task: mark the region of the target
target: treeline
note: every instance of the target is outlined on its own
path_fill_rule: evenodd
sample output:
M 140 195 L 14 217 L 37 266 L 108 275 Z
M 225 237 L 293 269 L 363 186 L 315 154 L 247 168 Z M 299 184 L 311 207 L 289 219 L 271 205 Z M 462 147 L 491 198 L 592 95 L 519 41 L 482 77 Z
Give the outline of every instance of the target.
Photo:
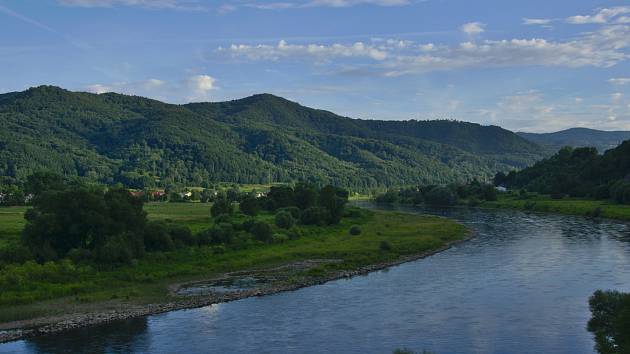
M 391 189 L 384 193 L 378 195 L 374 198 L 377 203 L 386 204 L 393 204 L 397 203 L 417 205 L 424 204 L 436 206 L 451 206 L 461 204 L 475 206 L 484 201 L 493 201 L 497 200 L 498 193 L 496 188 L 492 185 L 473 180 L 472 182 L 465 184 L 433 185 L 412 187 L 397 189 Z
M 601 354 L 625 354 L 630 353 L 630 293 L 623 293 L 616 291 L 604 291 L 598 290 L 593 294 L 589 300 L 589 304 L 592 316 L 588 323 L 587 329 L 593 333 L 596 345 L 596 350 Z
M 165 221 L 149 221 L 143 208 L 144 199 L 129 192 L 126 188 L 91 185 L 71 185 L 55 174 L 39 174 L 29 177 L 28 190 L 33 193 L 32 208 L 25 213 L 26 225 L 23 230 L 21 243 L 10 248 L 3 248 L 0 263 L 20 263 L 31 260 L 42 263 L 64 259 L 69 259 L 76 263 L 91 262 L 110 265 L 123 264 L 142 257 L 148 252 L 166 252 L 186 247 L 211 246 L 216 253 L 222 253 L 229 249 L 240 249 L 252 247 L 262 243 L 277 243 L 300 237 L 303 233 L 300 225 L 326 225 L 339 223 L 343 217 L 348 199 L 348 191 L 332 186 L 320 187 L 308 184 L 274 187 L 264 196 L 239 192 L 233 189 L 221 192 L 214 196 L 208 219 L 213 218 L 212 227 L 194 234 L 187 226 Z M 273 216 L 273 223 L 266 222 L 267 218 L 255 218 L 262 211 Z
M 626 141 L 616 148 L 607 151 L 600 156 L 595 148 L 575 148 L 565 147 L 552 157 L 538 162 L 532 166 L 519 171 L 512 171 L 507 174 L 501 172 L 497 173 L 494 179 L 495 185 L 502 186 L 512 189 L 525 189 L 532 192 L 550 195 L 555 198 L 561 198 L 565 196 L 578 197 L 588 197 L 596 199 L 612 199 L 619 203 L 630 204 L 630 141 Z

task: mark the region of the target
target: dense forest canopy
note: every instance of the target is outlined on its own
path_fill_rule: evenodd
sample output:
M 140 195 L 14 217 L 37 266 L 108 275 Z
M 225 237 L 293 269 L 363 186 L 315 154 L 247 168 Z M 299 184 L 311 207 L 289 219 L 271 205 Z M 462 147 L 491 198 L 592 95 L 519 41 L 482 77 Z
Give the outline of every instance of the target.
M 630 141 L 626 141 L 619 146 L 600 155 L 595 148 L 575 148 L 565 147 L 552 157 L 540 161 L 532 166 L 519 171 L 513 171 L 508 174 L 498 173 L 495 177 L 495 184 L 513 188 L 523 188 L 531 191 L 559 197 L 567 195 L 575 197 L 590 197 L 598 199 L 612 198 L 621 203 L 630 203 Z
M 276 96 L 265 94 L 228 102 L 173 105 L 145 98 L 109 93 L 100 95 L 70 91 L 50 86 L 42 86 L 22 92 L 0 94 L 0 175 L 4 186 L 21 183 L 35 171 L 45 170 L 107 184 L 120 183 L 137 188 L 174 185 L 202 186 L 217 181 L 241 183 L 295 182 L 302 181 L 337 185 L 359 190 L 399 185 L 415 185 L 491 178 L 495 172 L 524 167 L 544 156 L 540 147 L 506 130 L 497 127 L 452 121 L 378 121 L 350 119 L 325 111 L 308 108 Z

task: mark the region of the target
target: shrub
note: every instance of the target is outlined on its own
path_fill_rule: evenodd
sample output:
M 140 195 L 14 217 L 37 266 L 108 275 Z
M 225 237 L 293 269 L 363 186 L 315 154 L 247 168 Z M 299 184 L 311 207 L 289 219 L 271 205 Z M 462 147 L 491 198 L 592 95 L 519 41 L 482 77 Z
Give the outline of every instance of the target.
M 326 209 L 319 207 L 310 207 L 305 210 L 302 214 L 300 220 L 302 224 L 307 225 L 321 225 L 325 224 L 328 217 L 328 212 Z
M 211 238 L 211 244 L 228 244 L 233 241 L 234 233 L 234 229 L 232 224 L 228 223 L 219 223 L 212 227 L 210 232 Z
M 148 251 L 169 251 L 174 249 L 174 244 L 168 231 L 168 227 L 164 222 L 155 221 L 153 222 L 149 222 L 145 230 L 144 242 L 145 246 Z
M 230 215 L 233 213 L 233 208 L 232 203 L 227 197 L 223 196 L 217 198 L 212 205 L 211 209 L 211 213 L 212 217 L 216 217 L 223 214 Z
M 232 223 L 232 216 L 227 214 L 221 214 L 214 218 L 214 222 L 215 224 L 222 223 Z
M 92 259 L 92 253 L 88 250 L 80 248 L 77 248 L 70 250 L 66 256 L 76 264 L 78 264 L 82 262 L 88 261 Z
M 264 222 L 258 221 L 251 227 L 250 232 L 256 240 L 264 242 L 268 242 L 272 240 L 272 230 L 270 225 Z
M 190 230 L 187 226 L 179 225 L 171 224 L 173 225 L 169 225 L 169 234 L 175 245 L 175 246 L 179 247 L 197 245 L 197 240 Z
M 254 225 L 256 221 L 254 218 L 250 218 L 246 220 L 241 224 L 241 229 L 245 231 L 250 231 L 253 225 Z
M 587 325 L 587 329 L 594 334 L 597 350 L 601 353 L 630 353 L 630 339 L 627 334 L 630 333 L 630 294 L 613 291 L 604 291 L 598 290 L 589 298 L 589 305 L 592 315 Z
M 226 250 L 224 246 L 220 245 L 216 245 L 218 246 L 213 246 L 212 249 L 213 254 L 224 254 Z
M 100 248 L 97 253 L 97 260 L 104 263 L 111 264 L 126 264 L 130 263 L 133 258 L 133 255 L 129 245 L 128 246 L 127 241 L 123 235 L 116 235 L 108 240 L 103 247 Z
M 202 231 L 197 234 L 197 239 L 198 245 L 202 246 L 206 246 L 212 244 L 212 234 L 211 229 L 207 229 Z
M 256 198 L 252 196 L 247 196 L 240 202 L 239 207 L 240 211 L 244 214 L 250 216 L 254 216 L 258 214 L 261 208 L 261 206 L 260 201 Z
M 585 215 L 586 217 L 597 218 L 601 216 L 602 214 L 602 210 L 600 207 L 596 207 L 598 208 L 595 208 L 586 212 Z
M 301 214 L 301 210 L 297 207 L 286 207 L 278 210 L 280 213 L 280 211 L 284 211 L 290 213 L 293 218 L 297 220 L 298 219 L 300 218 Z
M 450 188 L 438 186 L 438 187 L 433 188 L 426 194 L 425 199 L 428 204 L 438 206 L 451 206 L 457 204 L 457 199 L 456 194 L 452 192 Z
M 379 247 L 379 248 L 381 251 L 388 252 L 392 250 L 392 246 L 391 245 L 388 241 L 384 240 L 380 242 Z
M 360 235 L 362 231 L 360 227 L 358 225 L 354 225 L 349 229 L 349 233 L 352 235 Z
M 29 260 L 33 259 L 33 255 L 27 247 L 19 243 L 8 245 L 0 249 L 0 264 L 23 263 Z
M 292 227 L 287 233 L 288 237 L 292 240 L 297 239 L 303 236 L 303 230 L 297 227 Z
M 294 225 L 295 221 L 292 215 L 287 211 L 281 211 L 276 214 L 275 218 L 275 222 L 276 226 L 277 226 L 284 229 L 288 229 L 292 227 Z
M 289 236 L 286 236 L 288 235 L 277 233 L 279 234 L 274 234 L 272 237 L 272 242 L 275 243 L 283 243 L 289 240 Z

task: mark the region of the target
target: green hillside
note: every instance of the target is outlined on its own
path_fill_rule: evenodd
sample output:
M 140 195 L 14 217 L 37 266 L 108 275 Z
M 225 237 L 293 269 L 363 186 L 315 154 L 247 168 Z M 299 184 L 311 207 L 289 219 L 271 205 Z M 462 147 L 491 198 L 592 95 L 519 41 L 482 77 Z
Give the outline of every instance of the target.
M 109 93 L 100 95 L 69 91 L 48 85 L 0 95 L 0 173 L 6 183 L 19 182 L 33 172 L 44 169 L 106 183 L 121 182 L 133 187 L 165 186 L 171 184 L 202 185 L 216 181 L 247 183 L 287 182 L 302 180 L 331 183 L 362 190 L 376 187 L 461 181 L 477 178 L 488 179 L 498 171 L 524 167 L 542 157 L 543 153 L 539 146 L 499 127 L 452 121 L 380 121 L 350 119 L 325 111 L 308 108 L 276 96 L 264 94 L 227 102 L 174 105 L 140 97 Z

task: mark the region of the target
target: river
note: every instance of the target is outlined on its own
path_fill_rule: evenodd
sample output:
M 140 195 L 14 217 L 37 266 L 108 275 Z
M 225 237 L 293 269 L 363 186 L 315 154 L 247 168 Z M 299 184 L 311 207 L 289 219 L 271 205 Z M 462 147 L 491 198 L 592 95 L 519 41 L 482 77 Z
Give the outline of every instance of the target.
M 585 329 L 589 317 L 588 298 L 596 289 L 616 289 L 630 292 L 630 227 L 625 223 L 607 220 L 595 221 L 579 217 L 523 213 L 516 211 L 465 209 L 427 209 L 399 207 L 406 211 L 443 215 L 460 221 L 476 231 L 476 238 L 436 255 L 364 276 L 334 281 L 321 285 L 259 298 L 252 298 L 195 309 L 178 311 L 0 345 L 0 352 L 31 353 L 108 353 L 112 352 L 159 353 L 391 353 L 393 349 L 406 347 L 418 351 L 429 350 L 437 354 L 456 353 L 594 353 L 592 335 Z

